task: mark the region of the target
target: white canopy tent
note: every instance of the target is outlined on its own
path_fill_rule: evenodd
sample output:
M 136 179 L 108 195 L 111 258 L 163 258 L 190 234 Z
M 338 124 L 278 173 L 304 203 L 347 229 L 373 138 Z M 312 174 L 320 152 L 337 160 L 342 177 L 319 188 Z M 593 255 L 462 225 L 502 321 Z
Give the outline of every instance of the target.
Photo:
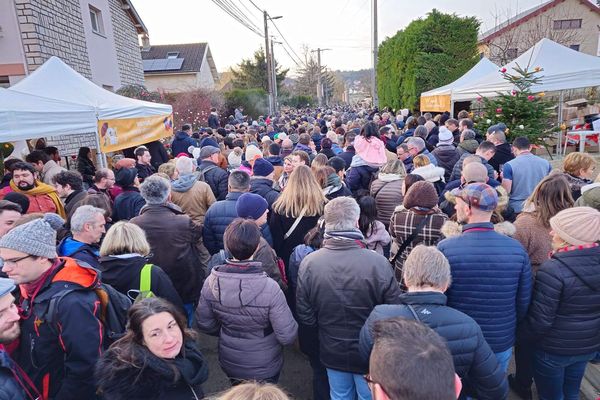
M 453 82 L 441 87 L 425 92 L 421 94 L 421 111 L 436 111 L 441 112 L 446 111 L 450 111 L 448 104 L 452 104 L 454 100 L 453 92 L 468 85 L 484 76 L 488 75 L 494 71 L 498 71 L 499 67 L 488 59 L 484 57 L 474 66 L 462 76 Z
M 50 99 L 0 88 L 0 141 L 5 142 L 30 139 L 35 137 L 77 134 L 96 131 L 96 113 L 92 107 Z
M 502 67 L 510 73 L 517 64 L 522 68 L 532 69 L 536 67 L 544 68 L 540 74 L 541 80 L 539 84 L 532 86 L 531 91 L 535 93 L 550 91 L 556 91 L 596 86 L 600 86 L 600 58 L 576 51 L 544 38 L 516 59 Z M 453 91 L 452 100 L 457 101 L 473 100 L 479 96 L 486 97 L 492 97 L 515 89 L 513 85 L 502 77 L 501 73 L 496 70 L 467 85 Z
M 167 116 L 172 115 L 172 106 L 143 101 L 121 96 L 100 87 L 78 73 L 57 57 L 52 57 L 30 75 L 12 87 L 0 91 L 0 141 L 14 141 L 39 137 L 80 134 L 93 132 L 98 133 L 98 120 L 115 120 Z M 100 151 L 100 142 L 97 136 L 98 151 Z

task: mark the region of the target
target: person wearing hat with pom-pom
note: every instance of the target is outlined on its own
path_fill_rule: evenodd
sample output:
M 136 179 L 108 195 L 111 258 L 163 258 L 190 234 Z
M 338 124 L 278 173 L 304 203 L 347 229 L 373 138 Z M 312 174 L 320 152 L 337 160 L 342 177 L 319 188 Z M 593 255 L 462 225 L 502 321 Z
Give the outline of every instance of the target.
M 534 378 L 540 400 L 560 399 L 571 400 L 579 398 L 579 389 L 588 362 L 596 357 L 600 348 L 600 248 L 600 211 L 587 207 L 575 207 L 563 210 L 550 219 L 553 252 L 550 259 L 544 262 L 538 270 L 531 303 L 522 332 L 535 347 L 534 366 Z
M 103 350 L 103 327 L 100 317 L 99 300 L 94 291 L 100 282 L 99 273 L 90 267 L 81 265 L 73 258 L 58 258 L 56 251 L 56 230 L 63 226 L 64 220 L 55 214 L 48 213 L 41 217 L 14 228 L 0 239 L 0 257 L 3 272 L 19 286 L 20 297 L 17 303 L 22 320 L 20 339 L 17 348 L 13 354 L 15 361 L 31 379 L 33 383 L 44 399 L 95 399 L 95 386 L 92 378 L 95 365 Z M 50 317 L 49 310 L 52 298 L 61 299 L 55 303 L 54 317 Z

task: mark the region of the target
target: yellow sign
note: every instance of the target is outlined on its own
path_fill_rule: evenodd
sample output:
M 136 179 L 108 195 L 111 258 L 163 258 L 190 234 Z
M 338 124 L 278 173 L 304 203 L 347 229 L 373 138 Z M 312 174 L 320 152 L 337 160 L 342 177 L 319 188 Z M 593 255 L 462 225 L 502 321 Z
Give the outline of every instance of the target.
M 168 115 L 123 119 L 98 120 L 98 129 L 101 151 L 105 153 L 112 152 L 126 148 L 137 146 L 169 136 L 173 135 L 173 120 L 172 113 Z
M 426 111 L 435 112 L 443 112 L 451 110 L 451 102 L 450 95 L 433 95 L 431 96 L 422 96 L 420 99 L 420 111 L 422 112 Z

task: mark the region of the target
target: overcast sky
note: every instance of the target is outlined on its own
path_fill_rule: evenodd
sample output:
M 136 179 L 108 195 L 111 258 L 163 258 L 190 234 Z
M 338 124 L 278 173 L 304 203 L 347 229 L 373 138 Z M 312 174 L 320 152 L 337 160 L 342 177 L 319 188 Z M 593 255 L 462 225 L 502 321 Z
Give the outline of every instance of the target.
M 259 8 L 267 10 L 271 17 L 282 16 L 283 18 L 275 21 L 280 30 L 298 56 L 303 57 L 303 44 L 311 49 L 322 48 L 333 49 L 322 53 L 322 63 L 332 69 L 351 70 L 371 68 L 371 0 L 252 0 Z M 251 57 L 254 51 L 264 44 L 264 40 L 235 20 L 210 0 L 133 0 L 134 5 L 149 31 L 151 44 L 167 44 L 201 42 L 208 42 L 219 73 L 238 64 L 242 59 Z M 508 13 L 512 15 L 544 2 L 536 0 L 378 0 L 379 16 L 379 42 L 394 34 L 413 20 L 424 16 L 434 8 L 447 13 L 455 13 L 461 16 L 475 16 L 482 21 L 482 31 L 493 27 L 496 14 L 505 17 Z M 252 4 L 250 0 L 226 0 L 236 6 L 263 32 L 263 15 Z M 280 45 L 275 45 L 275 53 L 278 63 L 293 69 L 296 65 Z M 269 23 L 269 35 L 274 34 L 280 42 L 282 37 Z

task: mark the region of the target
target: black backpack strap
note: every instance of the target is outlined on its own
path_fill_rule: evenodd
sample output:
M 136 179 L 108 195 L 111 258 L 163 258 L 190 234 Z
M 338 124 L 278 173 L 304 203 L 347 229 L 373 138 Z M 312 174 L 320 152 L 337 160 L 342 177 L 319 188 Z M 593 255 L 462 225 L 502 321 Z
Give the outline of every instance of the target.
M 393 267 L 399 257 L 406 249 L 416 238 L 421 231 L 429 220 L 432 214 L 427 214 L 415 229 L 410 236 L 406 238 L 406 239 L 399 248 L 393 259 L 390 261 Z

